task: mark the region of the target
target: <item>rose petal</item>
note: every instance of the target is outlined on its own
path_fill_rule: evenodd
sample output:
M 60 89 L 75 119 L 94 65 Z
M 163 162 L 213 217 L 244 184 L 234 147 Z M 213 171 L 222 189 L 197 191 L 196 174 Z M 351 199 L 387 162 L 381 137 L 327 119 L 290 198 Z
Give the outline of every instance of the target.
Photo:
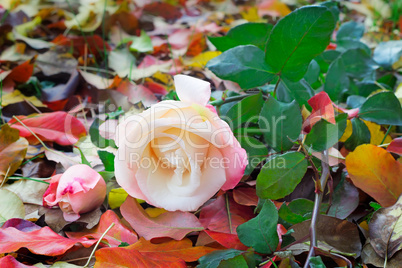
M 174 81 L 177 95 L 181 101 L 191 103 L 196 103 L 200 105 L 204 106 L 208 103 L 211 94 L 210 83 L 196 78 L 184 75 L 174 75 Z

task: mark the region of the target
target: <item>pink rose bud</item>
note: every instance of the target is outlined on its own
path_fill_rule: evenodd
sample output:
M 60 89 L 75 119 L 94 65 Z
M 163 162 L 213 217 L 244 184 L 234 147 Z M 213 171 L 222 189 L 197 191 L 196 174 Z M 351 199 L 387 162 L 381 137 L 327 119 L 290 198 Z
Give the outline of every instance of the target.
M 64 219 L 70 222 L 79 219 L 80 214 L 92 211 L 100 206 L 103 202 L 106 196 L 106 183 L 99 173 L 87 165 L 79 164 L 70 167 L 62 174 L 55 175 L 51 179 L 49 187 L 43 196 L 43 205 L 49 207 L 58 205 L 63 212 Z

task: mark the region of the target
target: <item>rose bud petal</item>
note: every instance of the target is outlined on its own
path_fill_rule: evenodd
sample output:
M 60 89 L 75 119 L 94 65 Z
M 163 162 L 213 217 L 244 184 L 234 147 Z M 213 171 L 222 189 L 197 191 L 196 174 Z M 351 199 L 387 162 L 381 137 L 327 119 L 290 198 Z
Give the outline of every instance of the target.
M 43 197 L 43 202 L 44 206 L 50 207 L 58 205 L 63 212 L 63 216 L 66 221 L 74 221 L 78 219 L 82 213 L 89 212 L 99 207 L 103 202 L 106 196 L 106 183 L 99 173 L 87 165 L 80 164 L 69 167 L 63 174 L 56 175 L 51 178 L 49 187 Z
M 175 80 L 176 92 L 181 101 L 161 101 L 140 114 L 129 116 L 118 125 L 115 137 L 116 144 L 119 148 L 115 158 L 115 174 L 117 182 L 131 196 L 144 200 L 150 204 L 171 211 L 195 211 L 217 193 L 220 189 L 227 190 L 234 188 L 242 177 L 248 162 L 246 153 L 234 136 L 228 124 L 220 119 L 214 108 L 207 104 L 211 93 L 210 86 L 208 82 L 183 75 L 176 75 Z

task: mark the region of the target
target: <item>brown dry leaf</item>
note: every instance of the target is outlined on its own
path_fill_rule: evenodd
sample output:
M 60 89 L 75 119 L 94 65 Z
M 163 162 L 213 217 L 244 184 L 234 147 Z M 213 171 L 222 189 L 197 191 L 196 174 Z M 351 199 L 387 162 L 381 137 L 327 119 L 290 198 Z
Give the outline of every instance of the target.
M 364 264 L 371 264 L 376 267 L 384 267 L 385 261 L 385 260 L 378 255 L 372 246 L 369 239 L 368 239 L 362 250 L 361 257 Z M 402 263 L 402 251 L 400 251 L 395 254 L 393 258 L 387 260 L 386 267 L 389 268 L 400 268 L 400 264 Z
M 13 174 L 18 169 L 25 157 L 28 147 L 28 141 L 24 138 L 19 138 L 19 130 L 13 129 L 8 125 L 6 124 L 1 127 L 0 132 L 0 185 L 3 180 L 6 174 L 9 176 Z
M 375 212 L 369 224 L 370 242 L 377 254 L 383 258 L 390 258 L 398 251 L 402 248 L 402 197 L 399 197 L 398 201 L 393 206 L 386 208 L 382 208 Z

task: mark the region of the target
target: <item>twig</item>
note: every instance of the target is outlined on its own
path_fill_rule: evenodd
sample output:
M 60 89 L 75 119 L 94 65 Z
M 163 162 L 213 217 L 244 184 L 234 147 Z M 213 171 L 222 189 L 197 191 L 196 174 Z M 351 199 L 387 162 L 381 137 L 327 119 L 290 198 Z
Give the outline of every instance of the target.
M 116 223 L 112 223 L 105 231 L 99 239 L 90 255 L 87 262 L 83 267 L 83 268 L 88 267 L 89 264 L 97 248 L 101 241 L 108 232 L 115 224 Z
M 317 247 L 317 233 L 316 226 L 318 218 L 320 211 L 321 202 L 323 197 L 323 193 L 329 176 L 328 151 L 324 149 L 323 153 L 322 168 L 322 172 L 320 180 L 316 182 L 319 183 L 319 187 L 316 186 L 315 201 L 312 216 L 310 228 L 310 249 L 305 263 L 304 268 L 309 268 L 309 261 L 311 256 L 315 255 L 314 247 Z

